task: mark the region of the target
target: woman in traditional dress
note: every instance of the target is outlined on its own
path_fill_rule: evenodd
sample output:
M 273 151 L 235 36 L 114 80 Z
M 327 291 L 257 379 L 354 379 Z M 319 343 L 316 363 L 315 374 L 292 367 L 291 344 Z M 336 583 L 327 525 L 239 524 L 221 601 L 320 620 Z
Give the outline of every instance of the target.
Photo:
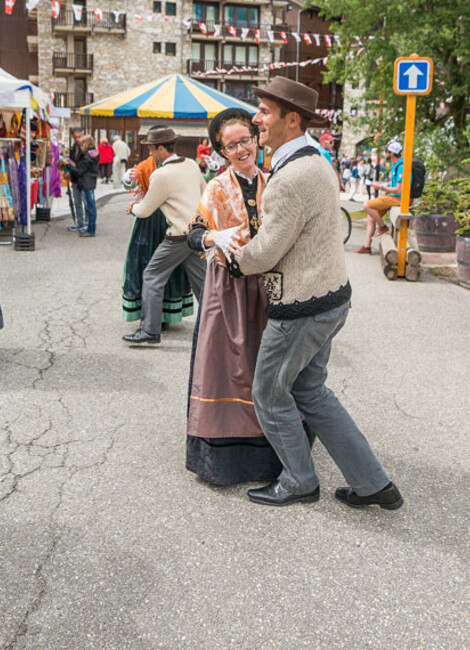
M 208 262 L 206 276 L 195 333 L 191 367 L 186 467 L 208 482 L 217 485 L 228 485 L 246 481 L 273 481 L 281 472 L 281 464 L 260 428 L 255 412 L 251 394 L 252 383 L 258 350 L 266 321 L 266 297 L 262 275 L 232 278 L 221 250 L 213 245 L 217 231 L 238 226 L 242 244 L 255 236 L 259 228 L 260 202 L 266 182 L 265 176 L 257 167 L 257 128 L 252 124 L 250 114 L 240 109 L 226 109 L 213 118 L 210 128 L 211 145 L 232 164 L 226 171 L 209 182 L 190 226 L 188 241 L 190 247 L 205 252 Z
M 127 252 L 123 273 L 122 283 L 123 315 L 125 322 L 140 320 L 141 316 L 141 303 L 142 281 L 143 272 L 157 247 L 163 240 L 167 227 L 167 222 L 161 210 L 157 209 L 149 218 L 135 218 Z M 171 275 L 166 285 L 163 305 L 162 324 L 182 322 L 183 317 L 192 315 L 194 310 L 192 290 L 184 268 L 180 265 Z M 134 189 L 140 200 L 148 191 L 150 175 L 156 168 L 155 159 L 151 156 L 139 164 L 132 170 L 128 170 L 124 177 L 124 186 L 128 189 Z

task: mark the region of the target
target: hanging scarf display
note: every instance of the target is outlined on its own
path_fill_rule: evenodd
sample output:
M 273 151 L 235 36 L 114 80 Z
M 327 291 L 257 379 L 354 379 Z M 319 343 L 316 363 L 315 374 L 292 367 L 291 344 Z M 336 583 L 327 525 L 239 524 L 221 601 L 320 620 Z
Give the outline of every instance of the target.
M 19 174 L 20 195 L 21 199 L 21 217 L 20 215 L 21 224 L 25 226 L 27 225 L 27 180 L 26 159 L 25 152 L 23 149 L 20 157 Z
M 7 170 L 7 166 L 6 162 L 8 157 L 8 148 L 2 147 L 0 150 L 0 221 L 4 222 L 14 222 L 15 218 L 13 203 Z
M 8 175 L 14 211 L 15 219 L 19 223 L 21 216 L 21 201 L 19 177 L 19 166 L 15 156 L 14 146 L 10 143 L 8 146 Z

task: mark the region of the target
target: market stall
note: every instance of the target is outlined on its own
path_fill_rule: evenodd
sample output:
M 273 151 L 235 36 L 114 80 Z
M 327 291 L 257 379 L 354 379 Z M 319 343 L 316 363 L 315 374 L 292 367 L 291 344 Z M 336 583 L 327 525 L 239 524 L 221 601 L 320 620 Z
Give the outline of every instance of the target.
M 171 126 L 180 137 L 178 148 L 180 154 L 195 158 L 197 146 L 202 137 L 206 137 L 209 120 L 225 108 L 240 107 L 253 114 L 257 111 L 254 106 L 212 88 L 182 74 L 171 74 L 80 108 L 80 112 L 84 117 L 86 130 L 90 132 L 98 143 L 105 137 L 111 142 L 114 135 L 119 135 L 127 143 L 131 150 L 130 164 L 147 157 L 145 146 L 139 143 L 152 125 Z
M 16 248 L 27 250 L 34 250 L 34 237 L 31 230 L 31 208 L 39 199 L 40 177 L 47 166 L 48 151 L 50 155 L 50 128 L 48 121 L 50 103 L 46 94 L 28 81 L 17 79 L 0 68 L 0 225 L 8 224 L 9 228 L 20 226 L 22 232 L 16 234 Z M 43 193 L 49 192 L 47 188 Z

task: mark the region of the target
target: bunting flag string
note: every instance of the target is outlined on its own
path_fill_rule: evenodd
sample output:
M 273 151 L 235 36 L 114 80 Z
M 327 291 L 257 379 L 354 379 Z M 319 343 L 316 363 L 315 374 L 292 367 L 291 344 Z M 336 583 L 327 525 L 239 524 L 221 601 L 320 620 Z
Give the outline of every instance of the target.
M 165 17 L 162 18 L 166 23 L 173 19 L 178 20 L 189 32 L 193 25 L 197 25 L 201 35 L 214 38 L 222 37 L 222 28 L 225 27 L 232 38 L 238 38 L 244 41 L 252 38 L 258 45 L 263 37 L 267 38 L 271 44 L 280 39 L 285 45 L 291 36 L 298 44 L 303 40 L 306 45 L 312 45 L 314 39 L 316 47 L 321 47 L 322 42 L 329 48 L 335 43 L 339 45 L 339 39 L 336 35 L 305 32 L 301 34 L 295 31 L 291 32 L 271 30 L 266 30 L 259 28 L 239 27 L 231 25 L 214 24 L 209 28 L 207 23 L 190 20 L 180 20 L 175 17 Z M 76 4 L 67 5 L 62 1 L 49 0 L 51 8 L 51 14 L 53 18 L 58 18 L 62 7 L 71 7 L 76 21 L 82 22 L 84 6 Z M 143 14 L 134 13 L 133 18 L 137 23 L 152 22 L 157 19 L 156 14 Z M 16 0 L 5 0 L 5 14 L 11 14 L 15 5 Z M 97 6 L 92 9 L 98 23 L 103 20 L 104 11 Z M 31 11 L 36 8 L 41 0 L 27 0 L 26 5 L 27 10 Z M 120 16 L 126 13 L 117 9 L 110 12 L 114 17 L 114 21 L 118 24 Z
M 217 74 L 224 74 L 229 75 L 242 72 L 265 72 L 272 70 L 298 66 L 303 67 L 310 65 L 326 65 L 328 61 L 328 57 L 321 57 L 313 59 L 308 59 L 303 61 L 283 62 L 276 62 L 256 67 L 248 65 L 246 66 L 234 66 L 230 68 L 222 68 L 218 67 L 204 71 L 199 71 L 193 72 L 194 76 L 201 77 L 205 77 Z

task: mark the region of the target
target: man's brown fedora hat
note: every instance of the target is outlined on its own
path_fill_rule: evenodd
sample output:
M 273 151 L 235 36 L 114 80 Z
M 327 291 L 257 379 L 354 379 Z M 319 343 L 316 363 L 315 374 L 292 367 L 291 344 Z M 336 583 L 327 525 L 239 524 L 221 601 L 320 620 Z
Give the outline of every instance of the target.
M 256 87 L 252 87 L 254 94 L 261 99 L 265 98 L 273 100 L 283 105 L 300 114 L 310 118 L 319 124 L 325 124 L 326 120 L 320 117 L 315 111 L 317 106 L 318 96 L 318 92 L 300 83 L 281 76 L 275 76 L 267 86 L 262 88 Z
M 150 144 L 155 146 L 174 143 L 178 138 L 175 132 L 170 128 L 162 128 L 158 129 L 150 129 L 147 134 L 146 138 L 140 144 Z

